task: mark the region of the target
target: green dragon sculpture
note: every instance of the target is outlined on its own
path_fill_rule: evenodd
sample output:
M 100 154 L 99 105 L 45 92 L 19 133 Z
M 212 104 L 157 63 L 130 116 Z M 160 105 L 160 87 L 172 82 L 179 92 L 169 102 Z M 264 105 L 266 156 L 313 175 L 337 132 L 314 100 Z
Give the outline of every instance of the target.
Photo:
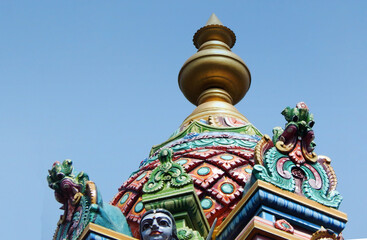
M 89 223 L 94 223 L 115 231 L 131 236 L 131 232 L 125 218 L 122 213 L 117 207 L 104 203 L 101 196 L 98 191 L 96 185 L 91 180 L 90 182 L 87 173 L 81 172 L 75 175 L 73 171 L 72 161 L 68 159 L 63 161 L 63 163 L 57 162 L 54 163 L 47 177 L 49 187 L 54 190 L 56 200 L 64 205 L 60 208 L 64 210 L 64 214 L 61 216 L 53 239 L 56 240 L 67 239 L 74 240 L 79 238 L 86 227 Z

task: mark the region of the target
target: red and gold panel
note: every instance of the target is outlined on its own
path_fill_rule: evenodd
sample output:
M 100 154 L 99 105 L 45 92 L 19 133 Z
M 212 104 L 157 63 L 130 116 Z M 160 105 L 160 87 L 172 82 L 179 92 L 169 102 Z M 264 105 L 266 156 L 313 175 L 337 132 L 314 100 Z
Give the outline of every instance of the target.
M 194 168 L 201 164 L 202 164 L 203 160 L 193 159 L 194 158 L 180 157 L 182 158 L 178 158 L 175 162 L 181 165 L 185 168 L 185 171 L 188 172 L 192 170 Z
M 192 177 L 196 193 L 200 199 L 204 214 L 211 225 L 216 217 L 219 225 L 223 220 L 231 211 L 241 198 L 245 184 L 250 180 L 252 169 L 254 162 L 253 158 L 254 154 L 253 149 L 236 146 L 219 145 L 219 146 L 202 147 L 174 152 L 173 161 L 183 166 L 185 170 Z M 120 191 L 112 202 L 112 204 L 118 206 L 126 217 L 134 237 L 139 238 L 139 224 L 140 218 L 146 211 L 141 201 L 142 189 L 153 169 L 159 165 L 158 159 L 145 165 L 137 173 L 132 176 L 121 186 Z
M 133 234 L 133 236 L 137 237 L 140 235 L 139 230 L 139 225 L 141 217 L 146 211 L 141 197 L 138 198 L 140 199 L 138 199 L 130 210 L 126 217 L 130 227 Z
M 131 208 L 134 204 L 135 203 L 138 196 L 136 193 L 137 192 L 126 190 L 128 191 L 123 191 L 121 195 L 114 205 L 115 205 L 120 208 L 123 214 L 125 215 L 129 212 Z
M 244 159 L 235 155 L 229 154 L 230 153 L 225 153 L 209 158 L 211 159 L 207 159 L 207 162 L 211 163 L 221 168 L 223 168 L 227 170 L 234 168 L 247 163 L 247 160 Z
M 211 195 L 212 197 L 226 206 L 227 206 L 232 202 L 238 199 L 240 199 L 243 194 L 243 187 L 242 187 L 230 178 L 226 176 L 218 180 L 213 187 L 207 190 Z
M 144 170 L 141 170 L 139 171 L 130 177 L 128 179 L 125 183 L 123 183 L 121 187 L 120 186 L 119 191 L 125 190 L 127 186 L 129 186 L 131 182 L 135 180 L 143 171 Z
M 195 188 L 195 191 L 197 195 L 199 198 L 200 200 L 202 198 L 205 193 L 204 191 L 203 191 L 199 188 Z
M 125 188 L 127 189 L 131 189 L 136 191 L 140 191 L 145 183 L 148 181 L 149 177 L 149 176 L 151 172 L 150 170 L 146 171 L 142 171 L 138 173 L 140 174 Z
M 247 164 L 234 169 L 233 169 L 229 171 L 229 175 L 238 182 L 243 186 L 247 183 L 248 183 L 251 177 L 253 167 L 249 164 Z
M 205 189 L 206 189 L 214 184 L 216 180 L 220 178 L 224 175 L 224 171 L 213 165 L 207 163 L 203 163 L 190 172 L 189 173 L 190 175 L 193 179 L 194 185 L 199 186 Z
M 238 156 L 247 160 L 253 159 L 254 155 L 254 151 L 253 149 L 243 148 L 241 149 L 228 149 L 227 152 Z
M 155 160 L 152 162 L 142 167 L 141 170 L 145 171 L 147 170 L 151 170 L 155 168 L 160 164 L 158 159 L 156 160 Z
M 220 219 L 225 209 L 223 205 L 217 201 L 215 201 L 212 197 L 208 196 L 205 196 L 205 197 L 201 199 L 201 206 L 204 212 L 204 213 L 210 224 L 214 221 L 215 218 Z
M 198 149 L 203 149 L 201 148 L 196 148 L 192 149 L 187 149 L 175 152 L 173 157 L 173 161 L 174 161 L 179 158 L 183 156 L 182 155 L 186 154 L 188 152 Z

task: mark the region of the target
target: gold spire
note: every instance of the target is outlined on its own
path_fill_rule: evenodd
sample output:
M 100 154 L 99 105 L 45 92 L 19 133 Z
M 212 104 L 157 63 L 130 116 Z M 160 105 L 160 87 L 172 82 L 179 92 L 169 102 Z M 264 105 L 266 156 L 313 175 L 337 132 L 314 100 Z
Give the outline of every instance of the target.
M 207 22 L 205 26 L 212 25 L 223 25 L 216 15 L 213 13 L 212 14 Z
M 212 14 L 205 26 L 199 29 L 194 35 L 193 40 L 195 47 L 198 48 L 198 52 L 192 56 L 183 64 L 178 77 L 179 86 L 185 97 L 192 103 L 198 106 L 194 111 L 184 122 L 185 123 L 216 115 L 235 117 L 247 122 L 249 121 L 241 114 L 237 110 L 233 105 L 239 102 L 244 96 L 250 87 L 251 79 L 250 73 L 242 59 L 231 51 L 236 41 L 236 37 L 232 30 L 224 26 L 214 13 Z

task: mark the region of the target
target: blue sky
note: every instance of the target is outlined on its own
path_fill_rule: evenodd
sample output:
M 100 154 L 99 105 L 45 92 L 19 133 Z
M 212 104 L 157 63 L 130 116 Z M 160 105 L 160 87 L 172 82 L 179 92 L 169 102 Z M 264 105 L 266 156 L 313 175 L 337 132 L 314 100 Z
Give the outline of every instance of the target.
M 316 153 L 330 156 L 339 181 L 337 190 L 345 197 L 340 209 L 348 214 L 349 220 L 344 235 L 347 239 L 367 237 L 365 225 L 367 190 L 365 183 L 366 170 L 365 151 L 367 90 L 367 1 L 221 1 L 150 1 L 64 1 L 0 1 L 0 150 L 2 157 L 2 173 L 0 177 L 3 187 L 1 196 L 2 216 L 0 223 L 3 239 L 51 239 L 61 210 L 46 182 L 47 170 L 51 168 L 53 162 L 72 158 L 76 171 L 86 171 L 100 189 L 105 201 L 111 200 L 118 188 L 148 155 L 151 146 L 165 141 L 169 136 L 194 109 L 181 93 L 177 84 L 177 75 L 182 65 L 195 51 L 192 41 L 193 34 L 205 24 L 213 11 L 222 22 L 236 33 L 237 41 L 233 51 L 245 61 L 252 74 L 252 83 L 249 92 L 236 107 L 262 132 L 271 135 L 272 127 L 283 126 L 285 122 L 280 112 L 287 106 L 293 106 L 300 101 L 305 101 L 315 117 Z

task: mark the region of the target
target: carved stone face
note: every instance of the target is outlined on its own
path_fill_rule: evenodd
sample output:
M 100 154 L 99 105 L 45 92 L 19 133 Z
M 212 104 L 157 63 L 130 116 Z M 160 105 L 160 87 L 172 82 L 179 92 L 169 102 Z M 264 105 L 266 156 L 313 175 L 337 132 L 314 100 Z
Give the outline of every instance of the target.
M 157 213 L 151 213 L 146 215 L 141 221 L 141 234 L 142 240 L 171 240 L 172 238 L 173 226 L 172 219 L 166 214 L 159 212 L 155 212 Z

